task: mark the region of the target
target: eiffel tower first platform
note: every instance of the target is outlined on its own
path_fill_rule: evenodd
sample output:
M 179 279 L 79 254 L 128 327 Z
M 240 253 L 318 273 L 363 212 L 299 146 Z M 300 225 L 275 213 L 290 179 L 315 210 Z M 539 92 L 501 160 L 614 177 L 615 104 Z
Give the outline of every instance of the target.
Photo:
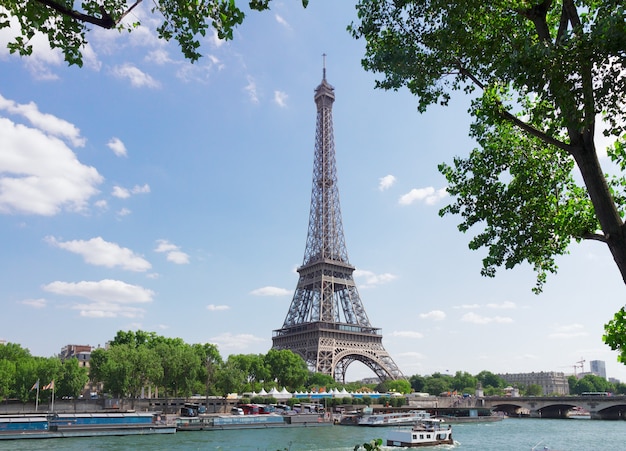
M 359 361 L 366 365 L 382 380 L 403 378 L 402 373 L 383 346 L 381 330 L 371 325 L 359 296 L 353 277 L 354 267 L 349 263 L 343 231 L 336 172 L 332 116 L 332 106 L 335 99 L 334 89 L 326 80 L 326 70 L 324 65 L 322 82 L 315 90 L 314 98 L 317 108 L 315 151 L 309 225 L 303 265 L 298 268 L 299 280 L 288 312 L 281 328 L 273 331 L 273 349 L 289 349 L 302 356 L 312 371 L 330 375 L 337 380 L 345 383 L 346 372 L 351 363 Z

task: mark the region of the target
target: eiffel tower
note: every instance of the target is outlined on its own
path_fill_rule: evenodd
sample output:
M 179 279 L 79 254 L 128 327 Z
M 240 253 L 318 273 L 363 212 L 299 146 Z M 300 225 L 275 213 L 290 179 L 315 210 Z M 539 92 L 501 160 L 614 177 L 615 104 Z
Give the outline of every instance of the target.
M 344 237 L 338 192 L 332 117 L 332 106 L 335 100 L 334 89 L 326 80 L 326 69 L 324 63 L 322 83 L 315 89 L 314 99 L 317 107 L 315 154 L 308 234 L 303 264 L 298 268 L 299 280 L 288 312 L 281 329 L 273 331 L 273 349 L 288 349 L 302 356 L 310 370 L 329 375 L 345 383 L 346 372 L 351 362 L 360 361 L 372 370 L 380 380 L 404 378 L 402 373 L 382 345 L 381 329 L 372 327 L 362 304 L 353 277 L 354 267 L 349 263 Z

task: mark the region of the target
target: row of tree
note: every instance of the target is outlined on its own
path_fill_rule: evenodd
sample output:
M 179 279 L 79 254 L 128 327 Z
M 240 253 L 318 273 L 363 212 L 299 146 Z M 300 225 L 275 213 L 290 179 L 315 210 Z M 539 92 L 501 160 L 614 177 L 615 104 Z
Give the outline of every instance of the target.
M 438 373 L 428 376 L 413 375 L 408 379 L 414 392 L 426 392 L 434 395 L 453 393 L 463 394 L 464 393 L 473 394 L 479 384 L 486 396 L 500 396 L 505 395 L 506 390 L 511 384 L 501 377 L 488 371 L 483 371 L 474 376 L 466 372 L 459 371 L 452 375 Z M 568 376 L 569 393 L 573 395 L 588 392 L 608 392 L 616 394 L 626 394 L 626 384 L 609 382 L 604 377 L 589 374 L 579 379 L 575 376 Z M 540 385 L 534 384 L 522 385 L 513 383 L 513 388 L 517 389 L 522 396 L 535 396 L 546 395 Z
M 488 371 L 483 371 L 474 376 L 469 373 L 459 371 L 452 375 L 437 373 L 427 376 L 413 375 L 407 380 L 390 380 L 375 384 L 350 383 L 342 385 L 328 375 L 310 372 L 302 358 L 291 351 L 272 349 L 265 354 L 245 354 L 230 355 L 225 361 L 214 344 L 188 344 L 179 338 L 169 338 L 140 330 L 135 332 L 119 331 L 107 347 L 94 350 L 91 354 L 90 368 L 80 367 L 77 359 L 62 360 L 58 357 L 37 357 L 17 344 L 10 343 L 0 347 L 0 400 L 15 399 L 25 402 L 34 400 L 38 380 L 43 385 L 55 380 L 55 396 L 60 397 L 79 397 L 89 382 L 100 387 L 103 392 L 118 398 L 138 398 L 148 390 L 161 397 L 182 397 L 197 394 L 216 396 L 225 396 L 229 393 L 257 392 L 284 387 L 291 391 L 319 391 L 345 388 L 349 392 L 361 392 L 376 391 L 382 393 L 394 392 L 398 393 L 425 392 L 436 395 L 443 393 L 474 393 L 478 385 L 483 388 L 485 395 L 503 395 L 508 384 L 504 379 Z M 586 392 L 609 392 L 626 395 L 626 384 L 614 384 L 598 376 L 588 375 L 580 379 L 569 377 L 570 393 L 575 394 Z M 516 386 L 522 395 L 542 395 L 541 386 Z

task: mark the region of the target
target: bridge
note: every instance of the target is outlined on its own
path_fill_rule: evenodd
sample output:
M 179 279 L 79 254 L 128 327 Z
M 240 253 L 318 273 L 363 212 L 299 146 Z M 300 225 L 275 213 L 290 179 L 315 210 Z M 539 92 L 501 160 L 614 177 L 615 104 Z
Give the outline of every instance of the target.
M 567 418 L 568 413 L 575 408 L 581 408 L 590 413 L 591 419 L 612 420 L 626 420 L 626 396 L 548 396 L 526 397 L 489 397 L 472 399 L 473 406 L 488 408 L 493 411 L 505 412 L 508 416 L 529 416 L 535 418 Z

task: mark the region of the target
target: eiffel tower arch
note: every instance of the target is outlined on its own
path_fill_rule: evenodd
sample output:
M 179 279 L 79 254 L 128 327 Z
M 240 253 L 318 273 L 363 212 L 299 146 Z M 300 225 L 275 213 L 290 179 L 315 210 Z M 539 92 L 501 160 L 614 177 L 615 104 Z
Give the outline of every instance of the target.
M 299 280 L 288 312 L 281 328 L 273 331 L 273 349 L 288 349 L 302 356 L 312 371 L 330 375 L 337 380 L 345 382 L 347 368 L 357 360 L 370 368 L 382 380 L 404 378 L 403 374 L 383 346 L 381 330 L 371 325 L 360 298 L 353 276 L 355 268 L 349 263 L 343 230 L 336 170 L 332 115 L 332 106 L 335 100 L 334 89 L 326 80 L 326 70 L 324 65 L 322 82 L 315 90 L 314 98 L 317 108 L 314 168 L 308 233 L 303 264 L 298 268 Z

